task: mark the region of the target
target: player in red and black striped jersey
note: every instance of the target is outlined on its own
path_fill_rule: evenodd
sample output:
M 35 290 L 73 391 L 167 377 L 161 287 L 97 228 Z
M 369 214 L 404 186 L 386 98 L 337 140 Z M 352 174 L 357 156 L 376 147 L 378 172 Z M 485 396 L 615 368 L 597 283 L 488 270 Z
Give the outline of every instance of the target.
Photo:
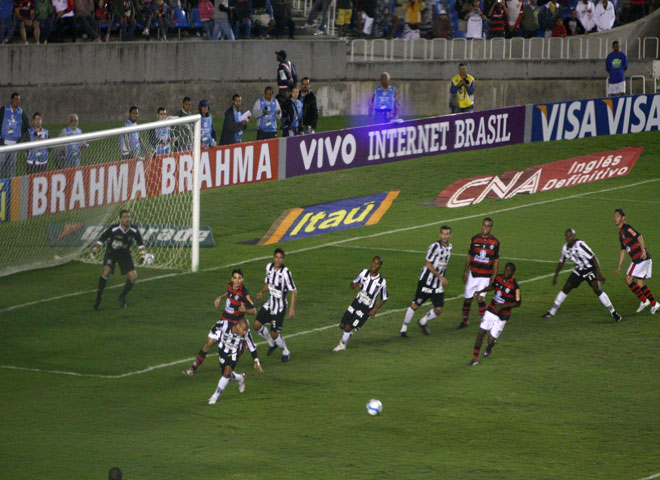
M 256 314 L 256 309 L 250 297 L 247 287 L 243 284 L 244 276 L 242 270 L 238 269 L 234 269 L 232 273 L 232 280 L 227 286 L 227 291 L 215 299 L 214 305 L 216 309 L 220 306 L 222 299 L 226 298 L 225 305 L 220 319 L 211 329 L 208 335 L 205 343 L 197 355 L 191 367 L 183 371 L 184 375 L 188 376 L 192 376 L 200 365 L 204 362 L 207 354 L 210 350 L 219 340 L 222 333 L 222 327 L 225 321 L 232 323 L 236 323 L 242 319 L 246 313 L 253 315 Z M 254 362 L 254 368 L 262 372 L 256 349 L 251 351 Z M 246 335 L 249 342 L 254 343 L 250 332 L 248 331 Z
M 475 292 L 480 291 L 491 284 L 498 270 L 499 264 L 500 242 L 491 232 L 493 227 L 493 220 L 487 216 L 482 222 L 481 233 L 476 235 L 471 238 L 463 279 L 465 286 L 462 319 L 458 329 L 468 326 L 469 313 Z M 478 299 L 479 310 L 482 319 L 486 310 L 485 295 L 480 295 Z
M 489 356 L 495 344 L 497 339 L 503 330 L 511 314 L 511 309 L 519 307 L 521 303 L 521 295 L 518 283 L 513 276 L 516 270 L 515 264 L 511 262 L 506 264 L 503 274 L 497 275 L 491 284 L 482 290 L 475 292 L 475 296 L 484 294 L 495 289 L 495 293 L 483 317 L 475 342 L 473 353 L 473 359 L 469 365 L 477 365 L 479 353 L 481 348 L 484 336 L 489 332 L 488 344 L 483 357 Z
M 617 268 L 615 271 L 615 276 L 619 275 L 622 263 L 627 251 L 631 258 L 631 263 L 626 273 L 625 282 L 631 290 L 640 300 L 640 304 L 637 310 L 638 313 L 651 304 L 651 313 L 654 314 L 660 309 L 660 303 L 655 300 L 649 289 L 645 284 L 645 279 L 652 277 L 652 261 L 650 252 L 645 247 L 643 236 L 625 221 L 625 212 L 621 209 L 616 209 L 614 213 L 614 220 L 615 224 L 619 230 L 619 238 L 621 249 Z

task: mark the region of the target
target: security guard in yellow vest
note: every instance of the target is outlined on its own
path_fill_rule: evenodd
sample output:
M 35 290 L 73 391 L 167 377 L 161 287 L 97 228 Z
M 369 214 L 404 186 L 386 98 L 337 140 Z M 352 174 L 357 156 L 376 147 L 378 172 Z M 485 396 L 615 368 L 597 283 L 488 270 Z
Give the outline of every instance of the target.
M 451 81 L 450 92 L 450 106 L 452 113 L 458 113 L 474 110 L 474 85 L 475 81 L 473 77 L 467 73 L 467 69 L 465 63 L 459 63 L 459 74 L 453 77 Z

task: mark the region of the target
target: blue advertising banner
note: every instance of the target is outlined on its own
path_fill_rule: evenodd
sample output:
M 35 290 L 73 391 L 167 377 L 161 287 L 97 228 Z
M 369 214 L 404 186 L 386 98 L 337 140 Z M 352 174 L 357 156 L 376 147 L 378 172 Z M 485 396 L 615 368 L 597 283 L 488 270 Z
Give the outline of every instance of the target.
M 0 179 L 0 222 L 5 222 L 10 220 L 10 216 L 11 188 L 11 179 Z
M 343 200 L 327 204 L 316 205 L 304 208 L 295 208 L 285 211 L 273 224 L 267 233 L 257 244 L 266 245 L 328 233 L 344 229 L 377 224 L 398 195 L 400 191 L 387 192 L 358 198 Z
M 542 141 L 567 140 L 595 136 L 635 133 L 660 129 L 660 94 L 649 94 L 573 101 L 532 105 L 532 115 L 531 142 Z

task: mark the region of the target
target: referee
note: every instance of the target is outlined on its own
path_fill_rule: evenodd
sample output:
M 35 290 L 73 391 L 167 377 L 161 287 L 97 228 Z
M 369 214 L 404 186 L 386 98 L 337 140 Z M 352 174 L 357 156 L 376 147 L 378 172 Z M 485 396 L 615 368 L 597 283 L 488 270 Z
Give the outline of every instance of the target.
M 96 300 L 94 304 L 94 310 L 99 310 L 102 294 L 109 276 L 114 273 L 115 264 L 119 264 L 121 274 L 128 277 L 123 290 L 119 297 L 120 308 L 126 308 L 126 296 L 138 279 L 130 249 L 134 241 L 140 249 L 140 266 L 144 263 L 146 255 L 145 247 L 140 232 L 136 227 L 131 225 L 131 213 L 124 208 L 119 215 L 120 223 L 111 225 L 104 231 L 90 253 L 90 257 L 94 259 L 99 248 L 107 243 L 106 251 L 103 262 L 103 269 L 99 280 Z

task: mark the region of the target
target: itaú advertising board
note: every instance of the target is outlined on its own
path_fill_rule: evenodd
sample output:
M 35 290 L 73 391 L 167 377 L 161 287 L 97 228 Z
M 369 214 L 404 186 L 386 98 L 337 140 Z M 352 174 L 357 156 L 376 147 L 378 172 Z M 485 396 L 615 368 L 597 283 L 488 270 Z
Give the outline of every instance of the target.
M 604 152 L 532 166 L 524 170 L 506 172 L 500 176 L 488 175 L 460 180 L 451 184 L 438 195 L 433 203 L 434 206 L 454 208 L 480 203 L 484 198 L 507 199 L 522 193 L 529 194 L 573 186 L 626 175 L 631 172 L 644 147 L 628 147 L 620 150 Z
M 159 155 L 140 160 L 119 161 L 30 175 L 21 178 L 20 183 L 26 182 L 25 195 L 11 198 L 12 202 L 21 201 L 25 208 L 11 210 L 26 212 L 25 218 L 11 218 L 12 221 L 33 217 L 111 205 L 144 198 L 188 192 L 192 191 L 193 159 L 190 151 L 168 155 Z M 205 149 L 201 152 L 200 175 L 201 189 L 207 189 L 275 180 L 278 176 L 279 152 L 278 139 Z
M 533 105 L 532 114 L 531 142 L 542 141 L 569 140 L 593 136 L 636 133 L 660 129 L 660 94 L 650 94 L 563 102 Z
M 365 166 L 432 155 L 522 143 L 524 138 L 525 106 L 452 115 L 385 124 L 286 138 L 286 177 Z

